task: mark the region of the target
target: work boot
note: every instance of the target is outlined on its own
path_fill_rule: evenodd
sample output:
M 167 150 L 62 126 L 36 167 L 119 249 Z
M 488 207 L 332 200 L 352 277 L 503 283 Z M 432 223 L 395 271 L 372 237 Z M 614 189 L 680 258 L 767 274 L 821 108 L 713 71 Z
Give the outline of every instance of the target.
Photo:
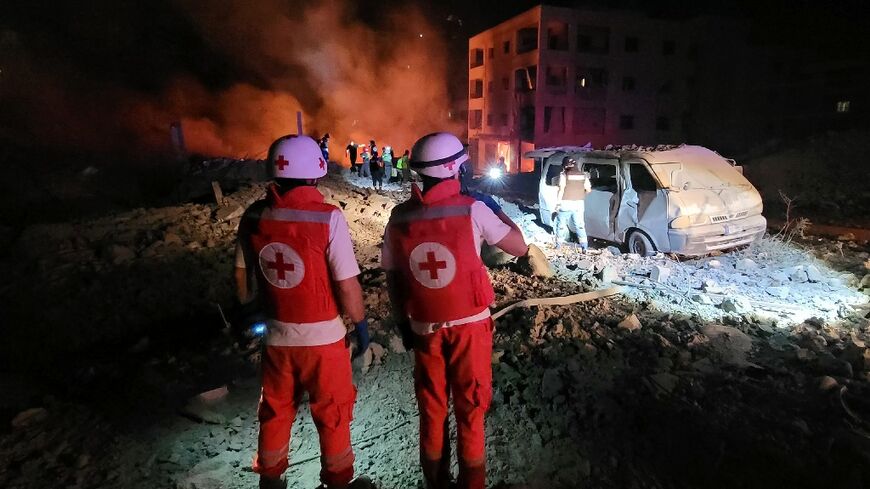
M 286 489 L 287 485 L 287 481 L 282 477 L 270 477 L 261 475 L 259 481 L 259 489 Z
M 449 462 L 442 463 L 442 459 L 433 460 L 423 459 L 421 464 L 424 480 L 424 485 L 426 489 L 451 489 L 453 487 L 452 479 L 449 468 Z

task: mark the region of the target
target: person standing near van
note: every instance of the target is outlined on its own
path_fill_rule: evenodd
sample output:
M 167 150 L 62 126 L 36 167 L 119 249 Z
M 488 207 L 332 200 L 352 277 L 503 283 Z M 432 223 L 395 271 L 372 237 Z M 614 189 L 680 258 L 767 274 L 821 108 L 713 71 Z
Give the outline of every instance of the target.
M 576 160 L 569 156 L 564 156 L 562 163 L 562 171 L 559 178 L 559 187 L 557 195 L 557 202 L 552 216 L 554 231 L 558 244 L 567 243 L 570 237 L 570 227 L 572 223 L 577 234 L 580 248 L 585 252 L 588 248 L 588 240 L 585 229 L 585 220 L 584 215 L 586 194 L 591 191 L 591 185 L 586 174 L 578 168 Z

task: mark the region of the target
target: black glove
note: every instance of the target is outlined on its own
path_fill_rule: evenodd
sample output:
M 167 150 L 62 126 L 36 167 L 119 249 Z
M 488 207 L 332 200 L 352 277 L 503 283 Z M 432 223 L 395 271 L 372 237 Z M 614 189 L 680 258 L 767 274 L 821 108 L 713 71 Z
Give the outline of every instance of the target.
M 405 320 L 399 322 L 398 325 L 399 332 L 401 335 L 403 345 L 405 349 L 409 351 L 413 350 L 414 344 L 415 335 L 412 330 L 409 320 L 405 319 Z
M 557 219 L 558 213 L 557 211 L 553 211 L 551 215 L 551 220 L 554 221 Z

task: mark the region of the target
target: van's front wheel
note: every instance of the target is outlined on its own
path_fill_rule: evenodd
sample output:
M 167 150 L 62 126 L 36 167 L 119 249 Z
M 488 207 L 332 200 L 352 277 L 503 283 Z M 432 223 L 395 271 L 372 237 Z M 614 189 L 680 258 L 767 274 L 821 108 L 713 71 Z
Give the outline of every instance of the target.
M 637 254 L 641 256 L 651 256 L 655 254 L 657 250 L 653 242 L 643 231 L 637 230 L 632 230 L 629 235 L 626 241 L 628 252 Z

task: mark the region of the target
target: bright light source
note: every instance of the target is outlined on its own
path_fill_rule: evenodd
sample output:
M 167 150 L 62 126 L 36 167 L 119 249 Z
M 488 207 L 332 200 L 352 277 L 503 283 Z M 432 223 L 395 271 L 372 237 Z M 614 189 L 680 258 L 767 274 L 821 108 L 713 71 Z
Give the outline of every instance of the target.
M 846 100 L 848 101 L 838 101 L 836 107 L 836 111 L 839 113 L 845 113 L 849 112 L 850 106 L 850 101 Z
M 489 178 L 496 180 L 500 179 L 503 175 L 501 169 L 497 168 L 493 168 L 489 169 L 488 174 Z
M 253 324 L 250 329 L 251 333 L 255 336 L 261 336 L 265 334 L 267 326 L 266 326 L 265 322 L 258 322 Z
M 423 38 L 423 34 L 421 32 L 419 35 L 420 38 Z
M 580 86 L 584 88 L 586 87 L 586 79 L 587 78 L 583 77 L 580 82 Z

